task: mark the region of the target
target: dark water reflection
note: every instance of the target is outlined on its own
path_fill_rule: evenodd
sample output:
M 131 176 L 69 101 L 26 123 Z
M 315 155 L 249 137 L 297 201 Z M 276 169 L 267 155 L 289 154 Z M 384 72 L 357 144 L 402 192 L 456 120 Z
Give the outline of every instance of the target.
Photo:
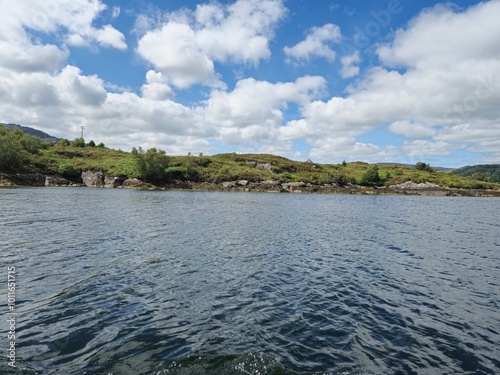
M 27 374 L 383 374 L 500 374 L 500 246 L 499 199 L 360 196 L 328 196 L 236 193 L 142 192 L 117 189 L 0 189 L 0 239 L 2 268 L 17 266 L 17 342 L 18 368 L 12 372 L 5 355 L 0 362 L 0 373 Z

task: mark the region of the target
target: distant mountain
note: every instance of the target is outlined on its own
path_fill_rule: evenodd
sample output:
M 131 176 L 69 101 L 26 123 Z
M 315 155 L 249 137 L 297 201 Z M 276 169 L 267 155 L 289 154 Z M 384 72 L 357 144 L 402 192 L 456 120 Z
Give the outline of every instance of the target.
M 489 165 L 481 165 L 467 166 L 454 170 L 453 173 L 464 177 L 472 177 L 478 180 L 486 180 L 486 181 L 490 180 L 494 182 L 500 182 L 500 164 L 493 164 Z
M 1 124 L 3 125 L 12 131 L 15 127 L 16 128 L 20 129 L 23 133 L 30 135 L 35 136 L 39 138 L 44 142 L 47 142 L 56 143 L 60 141 L 60 138 L 55 137 L 48 134 L 42 131 L 33 128 L 20 125 L 16 124 Z

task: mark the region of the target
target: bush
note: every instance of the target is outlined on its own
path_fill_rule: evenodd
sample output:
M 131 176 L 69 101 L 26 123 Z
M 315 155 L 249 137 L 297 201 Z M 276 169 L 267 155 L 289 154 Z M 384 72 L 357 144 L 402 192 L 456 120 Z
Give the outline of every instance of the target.
M 379 175 L 379 170 L 377 165 L 370 165 L 367 169 L 365 173 L 363 175 L 361 179 L 360 184 L 366 186 L 378 186 L 382 185 L 382 180 Z
M 169 158 L 163 150 L 158 150 L 155 148 L 150 149 L 145 152 L 140 146 L 139 149 L 133 149 L 132 154 L 135 160 L 138 178 L 146 181 L 157 182 L 165 181 L 167 178 L 166 170 L 169 165 Z
M 0 136 L 0 171 L 5 172 L 19 172 L 23 168 L 23 164 L 28 160 L 27 155 L 19 138 L 14 132 L 8 132 Z
M 96 145 L 94 141 L 92 140 L 89 142 L 88 142 L 87 146 L 90 147 L 96 147 Z
M 422 162 L 417 162 L 415 165 L 415 169 L 417 170 L 431 172 L 435 172 L 435 171 L 429 164 Z
M 70 141 L 67 139 L 61 139 L 57 144 L 57 146 L 66 147 L 70 146 Z
M 64 177 L 70 179 L 79 179 L 82 173 L 81 169 L 77 169 L 72 165 L 68 164 L 64 164 L 59 167 L 58 172 L 60 174 Z
M 75 147 L 79 147 L 81 148 L 85 147 L 85 142 L 83 138 L 78 138 L 71 142 L 71 146 Z

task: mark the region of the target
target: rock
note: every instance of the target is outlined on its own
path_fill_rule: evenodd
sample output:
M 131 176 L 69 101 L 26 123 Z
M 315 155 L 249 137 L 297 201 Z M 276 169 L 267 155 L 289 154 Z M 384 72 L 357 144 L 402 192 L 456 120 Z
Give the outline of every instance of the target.
M 100 172 L 93 173 L 92 171 L 86 171 L 82 173 L 81 177 L 83 181 L 83 184 L 87 186 L 88 187 L 105 187 L 105 177 L 104 173 Z
M 288 191 L 293 191 L 302 187 L 305 187 L 306 185 L 305 183 L 301 182 L 292 182 L 290 183 L 284 183 L 282 184 L 282 188 Z
M 389 186 L 389 188 L 396 190 L 415 190 L 432 189 L 436 189 L 440 188 L 440 186 L 429 182 L 417 183 L 411 181 L 407 181 L 405 182 L 400 184 L 394 185 Z
M 260 164 L 258 163 L 254 166 L 258 169 L 272 173 L 272 165 L 269 163 Z
M 1 174 L 0 178 L 2 186 L 13 186 L 17 185 L 30 186 L 45 186 L 45 175 L 38 173 L 32 173 L 22 174 L 19 173 L 15 174 Z
M 45 185 L 43 186 L 50 187 L 70 186 L 72 186 L 75 184 L 71 182 L 62 177 L 58 176 L 46 176 L 45 179 Z
M 104 187 L 109 188 L 117 188 L 121 186 L 125 180 L 125 178 L 121 177 L 110 177 L 106 176 L 104 182 Z
M 123 187 L 121 188 L 143 189 L 155 190 L 158 188 L 157 187 L 149 183 L 135 179 L 126 179 L 121 186 Z
M 269 180 L 262 182 L 260 185 L 264 187 L 275 187 L 280 185 L 280 182 L 276 180 Z
M 249 185 L 249 181 L 247 180 L 240 180 L 236 181 L 236 184 L 240 186 L 247 186 Z
M 223 182 L 222 185 L 225 188 L 232 188 L 236 186 L 237 182 Z

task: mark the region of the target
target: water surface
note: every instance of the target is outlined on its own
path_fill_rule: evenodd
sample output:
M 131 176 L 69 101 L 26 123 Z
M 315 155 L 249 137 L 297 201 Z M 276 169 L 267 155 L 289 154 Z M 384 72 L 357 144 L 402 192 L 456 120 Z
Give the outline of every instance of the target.
M 490 198 L 266 194 L 205 192 L 156 192 L 79 188 L 0 189 L 0 241 L 2 270 L 9 266 L 17 267 L 17 369 L 13 373 L 4 354 L 0 362 L 0 373 L 9 374 L 351 374 L 500 374 L 500 198 Z

